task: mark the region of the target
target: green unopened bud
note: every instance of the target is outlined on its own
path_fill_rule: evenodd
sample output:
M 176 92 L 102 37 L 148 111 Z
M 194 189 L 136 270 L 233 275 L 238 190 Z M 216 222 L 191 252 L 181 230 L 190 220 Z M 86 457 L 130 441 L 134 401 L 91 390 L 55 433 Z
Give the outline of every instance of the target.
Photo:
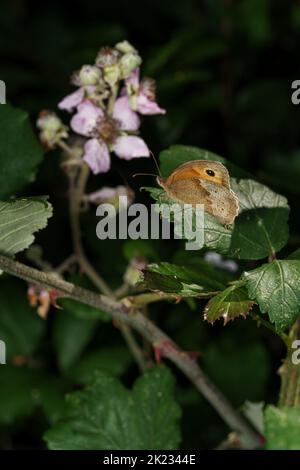
M 142 270 L 146 268 L 147 263 L 145 258 L 140 256 L 135 256 L 130 262 L 128 266 L 124 275 L 124 281 L 130 286 L 134 286 L 140 282 L 142 281 Z
M 101 72 L 98 67 L 90 65 L 85 65 L 83 66 L 82 66 L 79 72 L 79 77 L 80 81 L 83 86 L 94 85 L 96 85 L 99 81 L 101 77 Z
M 108 83 L 110 87 L 113 87 L 118 81 L 121 77 L 121 72 L 119 64 L 117 62 L 117 64 L 109 66 L 106 66 L 103 70 L 104 81 L 105 79 L 106 83 Z
M 124 54 L 129 53 L 135 53 L 138 51 L 126 40 L 123 41 L 118 43 L 117 43 L 115 47 L 117 50 Z
M 41 130 L 40 135 L 40 139 L 43 144 L 49 148 L 54 147 L 57 142 L 62 138 L 66 138 L 68 136 L 67 129 L 64 125 L 59 117 L 55 113 L 48 111 L 42 111 L 39 116 L 37 123 L 37 127 Z
M 134 70 L 141 65 L 142 60 L 140 56 L 138 54 L 129 52 L 129 53 L 124 54 L 120 60 L 120 65 L 122 78 L 125 79 L 129 77 L 133 71 Z

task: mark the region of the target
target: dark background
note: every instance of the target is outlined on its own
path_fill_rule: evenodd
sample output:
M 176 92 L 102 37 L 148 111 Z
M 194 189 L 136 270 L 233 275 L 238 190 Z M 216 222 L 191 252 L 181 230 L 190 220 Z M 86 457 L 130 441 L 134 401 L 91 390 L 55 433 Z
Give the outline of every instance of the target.
M 291 103 L 291 82 L 299 78 L 300 1 L 246 0 L 237 1 L 225 0 L 103 1 L 41 2 L 13 0 L 1 2 L 0 27 L 0 78 L 6 82 L 8 102 L 28 111 L 33 123 L 41 109 L 55 109 L 58 101 L 73 89 L 68 82 L 72 71 L 93 60 L 99 48 L 104 45 L 112 45 L 126 38 L 138 49 L 143 58 L 143 73 L 157 79 L 159 104 L 167 109 L 166 116 L 145 118 L 141 132 L 155 154 L 173 144 L 178 143 L 206 148 L 228 158 L 272 188 L 288 197 L 291 207 L 291 241 L 287 251 L 297 248 L 299 243 L 300 143 L 300 108 Z M 240 320 L 224 329 L 221 325 L 211 328 L 203 324 L 198 307 L 191 313 L 184 304 L 174 307 L 156 306 L 151 314 L 185 348 L 205 351 L 204 367 L 236 405 L 241 406 L 245 399 L 277 402 L 279 383 L 276 372 L 284 353 L 281 342 L 249 321 Z M 55 265 L 68 254 L 69 242 L 68 226 L 64 210 L 66 188 L 64 179 L 59 170 L 58 155 L 54 152 L 47 156 L 35 183 L 24 194 L 49 194 L 55 209 L 55 216 L 40 240 L 48 257 Z M 183 408 L 183 448 L 215 447 L 225 435 L 227 429 L 204 401 L 179 374 L 178 396 Z M 118 285 L 129 256 L 130 248 L 114 244 L 100 251 L 94 235 L 95 220 L 90 217 L 85 224 L 86 247 L 95 264 L 111 283 Z M 49 426 L 40 412 L 35 411 L 3 425 L 1 447 L 42 447 L 41 433 Z M 90 184 L 94 189 L 105 184 L 122 184 L 124 179 L 135 188 L 142 184 L 149 184 L 149 178 L 137 182 L 130 179 L 132 171 L 154 171 L 154 162 L 137 161 L 127 164 L 114 160 L 114 172 L 93 179 Z M 51 343 L 51 317 L 50 325 L 39 353 L 44 359 L 43 367 L 61 381 L 67 391 L 74 388 L 57 366 Z M 108 348 L 120 342 L 118 334 L 111 326 L 103 325 L 87 347 L 93 350 L 102 340 Z M 173 260 L 172 246 L 153 244 L 149 259 Z M 132 363 L 122 377 L 128 385 L 138 373 Z

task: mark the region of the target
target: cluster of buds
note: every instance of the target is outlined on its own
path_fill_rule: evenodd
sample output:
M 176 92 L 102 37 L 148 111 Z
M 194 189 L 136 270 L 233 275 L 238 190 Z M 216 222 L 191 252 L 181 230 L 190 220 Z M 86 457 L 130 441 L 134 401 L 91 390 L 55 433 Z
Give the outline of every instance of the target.
M 72 75 L 71 81 L 78 89 L 64 98 L 58 105 L 59 109 L 74 113 L 70 121 L 70 128 L 77 134 L 85 138 L 82 149 L 82 157 L 94 174 L 104 173 L 108 171 L 111 164 L 110 155 L 113 151 L 118 157 L 126 160 L 142 157 L 150 157 L 150 151 L 143 139 L 138 136 L 141 120 L 140 115 L 164 114 L 166 112 L 156 103 L 155 84 L 154 80 L 147 78 L 140 80 L 140 67 L 142 60 L 136 49 L 127 40 L 116 44 L 114 48 L 107 47 L 101 48 L 96 57 L 94 65 L 84 65 Z M 41 139 L 49 147 L 53 146 L 61 139 L 67 137 L 66 129 L 57 117 L 57 128 L 49 129 L 50 125 L 41 121 L 41 116 L 37 124 L 41 130 Z

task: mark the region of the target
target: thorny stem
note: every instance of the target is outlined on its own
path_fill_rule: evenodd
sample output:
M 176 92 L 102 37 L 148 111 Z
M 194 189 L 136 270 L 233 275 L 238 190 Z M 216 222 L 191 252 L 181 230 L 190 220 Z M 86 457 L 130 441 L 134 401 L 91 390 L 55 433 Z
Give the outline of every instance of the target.
M 81 268 L 93 283 L 99 290 L 102 293 L 114 299 L 114 293 L 93 267 L 86 257 L 82 244 L 81 237 L 80 215 L 81 211 L 81 203 L 85 190 L 86 185 L 90 172 L 88 165 L 84 163 L 80 168 L 77 175 L 72 172 L 69 176 L 70 187 L 69 190 L 69 209 L 71 230 L 75 255 Z M 146 361 L 144 360 L 143 353 L 130 330 L 127 326 L 120 323 L 118 325 L 123 337 L 132 353 L 141 371 L 145 371 L 147 367 Z
M 34 283 L 48 288 L 57 290 L 60 294 L 96 308 L 100 308 L 112 316 L 113 319 L 120 321 L 136 330 L 153 345 L 158 344 L 162 345 L 167 344 L 173 347 L 168 347 L 163 350 L 163 356 L 175 364 L 183 373 L 206 398 L 228 425 L 233 430 L 240 434 L 242 440 L 247 448 L 251 449 L 261 446 L 261 441 L 260 436 L 255 432 L 239 413 L 235 410 L 227 399 L 215 386 L 204 373 L 196 362 L 179 348 L 171 339 L 150 320 L 139 312 L 133 312 L 121 302 L 110 298 L 110 297 L 98 294 L 65 281 L 50 273 L 46 273 L 30 267 L 4 256 L 0 255 L 0 269 L 10 274 L 18 277 L 30 283 Z

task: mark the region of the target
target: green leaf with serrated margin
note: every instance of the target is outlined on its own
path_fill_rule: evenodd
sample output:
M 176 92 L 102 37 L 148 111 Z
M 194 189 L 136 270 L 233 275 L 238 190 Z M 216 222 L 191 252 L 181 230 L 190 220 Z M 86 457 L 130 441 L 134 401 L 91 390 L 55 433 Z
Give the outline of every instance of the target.
M 169 370 L 163 366 L 157 366 L 147 372 L 135 382 L 132 391 L 125 388 L 119 380 L 103 373 L 96 372 L 94 382 L 83 391 L 75 392 L 67 396 L 67 407 L 64 419 L 46 433 L 45 438 L 50 449 L 59 450 L 143 450 L 170 450 L 178 448 L 180 440 L 179 419 L 181 414 L 180 409 L 174 399 L 174 379 Z
M 235 221 L 231 239 L 230 254 L 238 257 L 242 259 L 262 259 L 277 252 L 284 247 L 288 240 L 289 234 L 288 222 L 289 212 L 289 206 L 286 198 L 274 192 L 267 187 L 255 181 L 246 179 L 235 181 L 234 178 L 231 182 L 232 188 L 238 198 L 240 205 L 240 212 Z
M 275 260 L 271 263 L 262 265 L 261 267 L 243 274 L 243 276 L 250 299 L 256 300 L 262 313 L 268 313 L 271 322 L 275 323 L 276 328 L 282 330 L 290 326 L 300 314 L 300 261 L 296 260 Z
M 224 325 L 230 321 L 240 316 L 246 317 L 255 302 L 249 299 L 246 289 L 242 287 L 234 286 L 230 286 L 209 300 L 204 311 L 204 319 L 211 323 L 223 317 Z
M 11 256 L 29 247 L 34 242 L 34 233 L 46 227 L 48 218 L 52 216 L 52 206 L 44 199 L 31 198 L 33 199 L 20 199 L 4 202 L 0 200 L 0 253 L 2 254 Z

